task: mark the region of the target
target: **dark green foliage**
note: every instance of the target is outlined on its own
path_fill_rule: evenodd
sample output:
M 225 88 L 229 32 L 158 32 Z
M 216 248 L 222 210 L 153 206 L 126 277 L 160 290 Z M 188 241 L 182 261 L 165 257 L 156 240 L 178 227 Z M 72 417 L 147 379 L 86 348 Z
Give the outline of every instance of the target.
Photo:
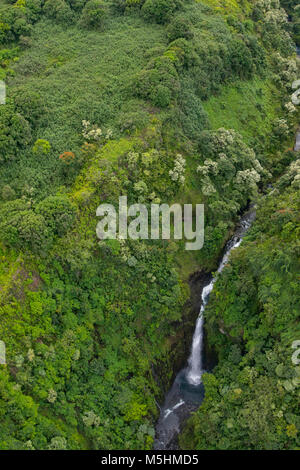
M 113 10 L 117 12 L 121 12 L 122 14 L 133 11 L 139 11 L 145 2 L 145 0 L 112 0 L 112 4 Z
M 63 236 L 72 225 L 75 219 L 75 208 L 66 197 L 60 196 L 50 196 L 39 203 L 36 209 L 36 213 L 42 215 L 46 222 L 46 224 L 53 233 L 54 235 Z
M 136 77 L 134 81 L 134 85 L 135 93 L 140 97 L 150 100 L 155 106 L 164 107 L 168 106 L 170 104 L 172 96 L 174 96 L 179 86 L 176 69 L 171 59 L 166 56 L 162 56 L 149 62 L 147 69 L 142 70 Z
M 27 247 L 37 253 L 42 254 L 45 247 L 48 243 L 51 243 L 51 237 L 43 216 L 37 214 L 32 211 L 28 210 L 29 211 L 23 211 L 19 214 L 11 222 L 13 229 L 13 233 L 16 229 L 18 233 L 16 243 L 16 247 L 20 249 L 21 248 Z M 3 238 L 7 241 L 11 238 L 6 234 Z
M 146 0 L 142 7 L 141 11 L 146 20 L 157 22 L 155 23 L 163 24 L 167 22 L 175 11 L 181 4 L 180 0 Z
M 16 195 L 15 191 L 8 185 L 4 185 L 2 188 L 1 195 L 2 199 L 6 201 L 7 200 L 11 200 L 15 199 Z
M 179 38 L 191 39 L 193 36 L 193 34 L 191 30 L 192 26 L 186 19 L 187 18 L 183 15 L 181 16 L 176 16 L 172 19 L 167 27 L 167 32 L 168 38 L 171 42 Z
M 34 23 L 38 20 L 40 16 L 42 11 L 42 7 L 45 1 L 41 0 L 26 0 L 25 7 L 25 11 L 26 17 L 29 22 Z
M 31 130 L 30 125 L 26 119 L 21 114 L 17 112 L 12 104 L 1 105 L 0 124 L 0 163 L 19 157 L 21 150 L 31 142 Z
M 78 12 L 82 10 L 87 2 L 86 0 L 67 0 L 67 2 L 70 6 L 73 11 Z
M 239 40 L 236 40 L 231 42 L 230 49 L 230 62 L 231 68 L 236 75 L 242 78 L 250 78 L 253 72 L 253 62 L 251 54 L 249 50 L 246 46 L 244 42 Z
M 289 26 L 291 26 L 291 31 L 293 35 L 294 40 L 298 46 L 300 43 L 300 11 L 299 4 L 298 0 L 281 0 L 281 5 L 286 11 L 289 17 L 290 22 Z
M 45 102 L 42 96 L 38 92 L 32 91 L 27 90 L 23 88 L 16 88 L 13 93 L 13 100 L 16 111 L 22 115 L 30 124 L 34 129 L 45 113 Z
M 46 0 L 46 1 L 43 7 L 43 11 L 44 11 L 47 17 L 60 21 L 68 23 L 72 21 L 73 15 L 72 11 L 69 5 L 63 0 Z
M 56 236 L 63 236 L 73 224 L 75 219 L 75 209 L 66 197 L 60 196 L 50 196 L 38 204 L 35 210 L 31 209 L 30 204 L 20 199 L 4 204 L 0 212 L 1 239 L 6 245 L 20 249 L 28 249 L 33 251 L 38 254 L 44 254 L 44 250 L 50 246 Z M 5 199 L 12 199 L 13 194 L 9 188 L 3 188 L 2 193 L 2 198 L 4 193 Z
M 51 240 L 49 236 L 50 234 L 47 228 L 44 217 L 35 213 L 30 208 L 28 204 L 21 200 L 15 200 L 15 201 L 7 203 L 2 208 L 0 215 L 1 239 L 6 245 L 21 249 L 27 249 L 35 251 L 37 253 L 41 253 L 49 242 Z
M 41 12 L 41 0 L 28 0 L 25 5 L 5 5 L 5 7 L 0 9 L 0 43 L 7 43 L 13 40 L 19 39 L 22 36 L 27 36 L 31 34 L 32 30 L 32 24 L 38 20 Z
M 80 22 L 83 26 L 96 28 L 100 29 L 103 27 L 105 18 L 107 14 L 107 4 L 101 0 L 89 0 L 84 7 L 81 15 Z
M 192 87 L 189 87 L 189 81 L 184 81 L 181 85 L 181 92 L 179 98 L 179 105 L 180 109 L 179 114 L 180 123 L 184 133 L 187 137 L 196 141 L 200 140 L 201 133 L 204 129 L 208 129 L 210 127 L 208 118 L 201 101 L 192 91 Z

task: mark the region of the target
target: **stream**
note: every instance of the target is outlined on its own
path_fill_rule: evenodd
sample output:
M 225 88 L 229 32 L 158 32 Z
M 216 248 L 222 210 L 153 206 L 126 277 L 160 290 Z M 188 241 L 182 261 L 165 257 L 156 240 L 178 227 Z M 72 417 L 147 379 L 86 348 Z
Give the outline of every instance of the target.
M 197 410 L 204 398 L 204 388 L 201 377 L 204 371 L 203 364 L 204 312 L 217 277 L 213 277 L 209 283 L 202 289 L 202 302 L 193 337 L 190 355 L 188 359 L 186 367 L 181 370 L 177 375 L 171 388 L 166 395 L 164 403 L 160 410 L 160 415 L 156 427 L 156 436 L 154 444 L 154 449 L 159 450 L 173 450 L 177 448 L 177 437 L 181 429 L 181 423 L 185 421 L 193 411 Z M 229 258 L 231 251 L 240 245 L 243 237 L 251 225 L 255 217 L 255 209 L 252 208 L 242 216 L 232 237 L 227 243 L 225 248 L 223 257 L 216 272 L 221 273 Z

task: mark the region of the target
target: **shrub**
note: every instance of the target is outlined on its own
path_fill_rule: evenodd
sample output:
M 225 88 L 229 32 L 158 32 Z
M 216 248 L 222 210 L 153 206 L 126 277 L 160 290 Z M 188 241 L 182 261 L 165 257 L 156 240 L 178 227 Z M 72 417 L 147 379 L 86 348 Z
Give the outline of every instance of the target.
M 41 0 L 27 0 L 25 1 L 17 2 L 12 5 L 6 5 L 5 9 L 1 10 L 0 15 L 0 43 L 7 42 L 18 39 L 21 35 L 25 36 L 31 33 L 32 29 L 32 23 L 38 20 L 41 10 Z
M 135 93 L 139 96 L 145 99 L 149 99 L 155 106 L 164 107 L 169 105 L 173 95 L 179 89 L 178 75 L 173 62 L 168 56 L 161 56 L 149 62 L 147 69 L 141 71 L 135 78 L 134 85 Z
M 63 0 L 47 0 L 44 5 L 43 10 L 48 17 L 54 19 L 58 21 L 70 23 L 72 20 L 74 15 L 69 5 Z
M 14 5 L 6 5 L 5 8 L 0 11 L 0 43 L 9 42 L 20 38 L 21 35 L 25 36 L 30 34 L 32 30 L 32 24 L 38 20 L 42 9 L 41 6 L 41 0 L 28 0 L 20 2 L 8 2 L 10 3 L 14 3 Z
M 26 248 L 38 252 L 44 249 L 49 241 L 49 232 L 44 219 L 43 216 L 35 214 L 29 207 L 27 203 L 19 199 L 14 201 L 6 203 L 2 208 L 0 214 L 0 227 L 1 239 L 6 245 L 20 249 Z
M 24 245 L 33 251 L 39 253 L 44 250 L 47 246 L 52 241 L 49 236 L 49 232 L 45 223 L 45 219 L 40 215 L 36 214 L 31 210 L 23 212 L 21 216 L 18 221 L 18 243 L 20 248 Z
M 33 147 L 33 153 L 41 155 L 41 154 L 45 155 L 49 153 L 51 148 L 51 147 L 50 143 L 46 140 L 42 139 L 37 139 Z
M 163 108 L 167 107 L 170 103 L 171 102 L 172 94 L 170 89 L 163 85 L 158 85 L 157 87 L 152 89 L 150 96 L 150 98 L 154 105 Z
M 66 196 L 49 196 L 38 204 L 35 211 L 30 208 L 30 204 L 20 199 L 8 202 L 3 205 L 0 212 L 0 233 L 1 239 L 6 245 L 20 249 L 24 248 L 29 249 L 37 253 L 43 252 L 50 247 L 53 241 L 56 236 L 62 236 L 72 225 L 75 219 L 76 209 Z
M 192 25 L 190 24 L 184 16 L 177 16 L 171 21 L 167 28 L 167 35 L 170 42 L 171 42 L 179 38 L 191 39 L 193 36 L 193 34 L 191 30 Z
M 2 199 L 6 201 L 13 200 L 15 199 L 16 195 L 15 191 L 12 189 L 10 185 L 6 185 L 2 187 L 1 193 Z
M 200 134 L 204 129 L 208 129 L 210 126 L 208 117 L 203 107 L 201 100 L 192 92 L 192 88 L 188 81 L 183 81 L 181 85 L 181 91 L 179 95 L 179 102 L 180 110 L 179 114 L 180 124 L 182 128 L 184 133 L 187 137 L 196 141 L 199 139 Z
M 195 61 L 195 53 L 192 42 L 187 40 L 183 38 L 178 38 L 170 43 L 167 49 L 164 54 L 165 57 L 169 57 L 174 63 L 177 69 L 183 66 L 187 68 L 193 65 Z
M 45 220 L 46 224 L 54 235 L 62 236 L 72 225 L 75 219 L 76 212 L 75 208 L 66 196 L 50 196 L 45 199 L 39 203 L 36 209 L 36 213 L 42 216 Z
M 125 10 L 133 9 L 137 9 L 139 10 L 142 6 L 145 0 L 112 0 L 112 5 L 115 11 L 119 11 L 123 13 L 125 12 Z
M 174 12 L 179 6 L 179 2 L 175 0 L 146 0 L 141 10 L 143 15 L 147 20 L 162 24 L 166 23 Z
M 11 29 L 9 24 L 2 21 L 1 17 L 0 19 L 0 44 L 2 44 L 6 42 L 7 36 L 8 36 Z
M 50 444 L 48 445 L 48 449 L 51 450 L 63 450 L 67 449 L 67 441 L 64 437 L 60 436 L 58 436 L 53 438 L 52 437 Z
M 107 14 L 107 7 L 105 3 L 101 0 L 89 0 L 82 11 L 80 22 L 82 26 L 86 27 L 103 28 L 104 20 Z
M 20 150 L 26 146 L 31 141 L 31 128 L 27 120 L 20 114 L 15 112 L 14 108 L 11 104 L 1 105 L 0 124 L 0 162 L 6 161 L 14 158 L 19 155 Z
M 36 126 L 38 122 L 45 113 L 45 104 L 44 100 L 40 94 L 36 92 L 29 90 L 22 88 L 24 87 L 19 87 L 13 91 L 13 100 L 15 107 L 16 111 L 22 114 L 27 121 L 34 127 Z
M 239 40 L 233 40 L 231 44 L 230 51 L 230 56 L 231 68 L 232 72 L 242 78 L 250 78 L 254 71 L 254 65 L 252 57 L 250 51 L 245 44 L 245 43 Z
M 135 132 L 136 130 L 145 128 L 148 122 L 149 118 L 148 114 L 146 112 L 142 110 L 137 110 L 139 111 L 133 111 L 125 112 L 121 113 L 118 120 L 118 124 L 121 131 L 121 132 L 125 132 L 130 134 L 131 132 Z
M 39 18 L 41 14 L 42 10 L 42 0 L 26 0 L 26 4 L 25 2 L 26 7 L 25 14 L 27 19 L 32 23 L 36 22 Z
M 77 11 L 81 11 L 84 7 L 86 3 L 86 0 L 67 0 L 68 3 L 72 9 L 73 10 L 77 12 Z
M 17 18 L 14 23 L 14 31 L 17 37 L 21 36 L 22 35 L 27 36 L 25 35 L 30 35 L 32 31 L 32 26 L 31 24 L 27 22 L 25 18 L 21 17 L 22 18 Z

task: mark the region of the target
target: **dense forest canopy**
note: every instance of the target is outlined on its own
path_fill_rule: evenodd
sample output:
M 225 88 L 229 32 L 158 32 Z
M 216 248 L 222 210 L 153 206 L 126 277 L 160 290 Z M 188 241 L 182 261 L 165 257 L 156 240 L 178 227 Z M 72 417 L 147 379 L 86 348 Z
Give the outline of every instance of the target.
M 299 42 L 300 8 L 296 1 L 260 0 L 25 0 L 0 0 L 0 79 L 6 82 L 7 99 L 0 109 L 0 338 L 6 345 L 6 365 L 0 365 L 0 449 L 152 449 L 158 406 L 182 357 L 185 323 L 189 322 L 186 304 L 189 295 L 188 278 L 193 271 L 213 271 L 240 215 L 252 201 L 258 204 L 258 218 L 242 247 L 237 250 L 217 284 L 205 317 L 208 340 L 219 356 L 216 369 L 204 377 L 206 396 L 204 403 L 187 424 L 179 440 L 183 449 L 293 449 L 299 447 L 299 368 L 290 363 L 292 341 L 299 339 L 299 153 L 292 151 L 295 130 L 299 122 L 299 109 L 291 100 L 293 83 L 299 76 L 294 44 Z M 194 254 L 186 251 L 181 240 L 96 240 L 96 209 L 101 202 L 117 204 L 120 195 L 127 195 L 129 203 L 205 203 L 205 247 Z

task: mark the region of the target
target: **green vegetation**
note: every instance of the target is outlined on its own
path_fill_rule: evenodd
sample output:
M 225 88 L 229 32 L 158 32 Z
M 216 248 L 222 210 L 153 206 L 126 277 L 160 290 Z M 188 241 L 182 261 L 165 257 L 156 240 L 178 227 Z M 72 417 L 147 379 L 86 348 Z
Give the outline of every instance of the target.
M 282 173 L 296 156 L 285 149 L 291 144 L 298 120 L 297 108 L 290 102 L 292 81 L 297 77 L 297 66 L 288 24 L 278 2 L 225 1 L 124 0 L 19 0 L 15 2 L 0 0 L 0 76 L 7 84 L 7 103 L 0 108 L 0 339 L 6 343 L 7 365 L 0 366 L 0 449 L 150 449 L 153 444 L 155 421 L 158 415 L 157 403 L 171 382 L 174 361 L 182 355 L 184 306 L 189 294 L 187 279 L 194 269 L 213 270 L 240 213 L 258 196 L 259 190 Z M 237 257 L 233 279 L 229 267 L 216 290 L 221 293 L 223 284 L 230 281 L 229 299 L 239 294 L 239 270 L 247 269 L 245 279 L 250 285 L 244 301 L 247 305 L 247 339 L 240 336 L 239 321 L 244 327 L 243 306 L 232 307 L 222 320 L 238 344 L 231 355 L 244 355 L 245 367 L 256 367 L 247 347 L 261 362 L 266 340 L 270 349 L 281 334 L 283 351 L 275 349 L 273 363 L 280 366 L 288 350 L 295 321 L 294 308 L 279 296 L 281 282 L 291 279 L 295 262 L 286 260 L 284 268 L 269 272 L 265 279 L 263 250 L 253 242 L 260 232 L 272 246 L 271 216 L 262 214 L 246 245 Z M 184 252 L 184 242 L 117 239 L 99 242 L 96 236 L 96 208 L 103 202 L 118 204 L 119 195 L 128 195 L 128 202 L 204 203 L 206 208 L 205 247 L 195 254 Z M 183 445 L 201 447 L 263 447 L 276 447 L 294 448 L 298 420 L 285 381 L 274 398 L 276 408 L 281 399 L 287 401 L 287 415 L 278 425 L 289 428 L 281 434 L 270 425 L 248 441 L 241 419 L 229 444 L 223 412 L 216 412 L 221 422 L 224 444 L 216 443 L 213 432 L 204 439 L 197 427 L 209 406 L 214 410 L 220 371 L 207 376 L 207 401 L 182 436 Z M 289 249 L 292 253 L 297 194 L 284 177 L 278 183 L 282 195 L 270 196 L 260 211 L 267 215 L 277 203 L 291 208 L 292 218 L 283 223 Z M 231 342 L 218 334 L 219 317 L 225 308 L 213 298 L 209 323 L 210 338 L 220 354 L 220 365 L 239 375 L 239 363 L 226 357 Z M 276 296 L 266 302 L 277 310 L 274 329 L 263 317 L 262 298 L 256 292 L 278 274 Z M 271 383 L 270 395 L 277 390 L 272 368 L 261 381 L 264 365 L 260 365 L 257 376 L 258 386 L 248 390 L 246 400 L 253 402 L 265 379 Z M 283 222 L 276 219 L 279 239 Z M 255 329 L 258 321 L 263 323 L 258 337 Z M 231 397 L 223 406 L 231 413 Z M 293 369 L 284 380 L 294 380 Z M 235 404 L 244 403 L 244 394 Z M 257 258 L 257 274 L 252 273 Z M 230 302 L 222 293 L 222 303 Z M 286 320 L 280 314 L 286 308 Z
M 292 163 L 287 172 L 278 182 L 273 190 L 260 200 L 255 223 L 241 246 L 235 251 L 216 284 L 206 311 L 206 323 L 210 344 L 215 346 L 220 361 L 212 374 L 204 374 L 206 397 L 199 410 L 190 420 L 181 437 L 181 447 L 187 449 L 299 449 L 299 413 L 298 404 L 300 376 L 300 366 L 292 363 L 293 343 L 300 336 L 299 317 L 300 295 L 299 280 L 299 159 Z

